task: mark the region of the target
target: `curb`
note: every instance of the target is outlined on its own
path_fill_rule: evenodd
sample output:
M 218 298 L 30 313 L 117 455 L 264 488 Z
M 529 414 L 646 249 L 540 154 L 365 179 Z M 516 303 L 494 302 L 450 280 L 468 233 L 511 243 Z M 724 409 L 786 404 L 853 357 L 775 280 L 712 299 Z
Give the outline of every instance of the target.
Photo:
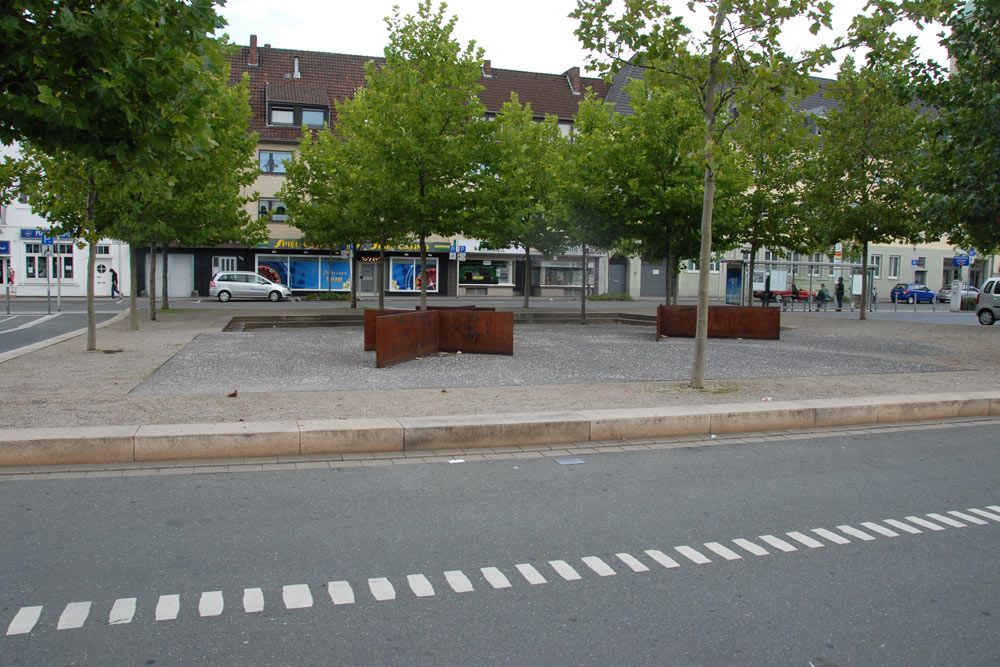
M 951 394 L 947 399 L 928 395 L 901 395 L 761 403 L 750 403 L 631 409 L 571 411 L 542 413 L 225 423 L 41 428 L 0 430 L 0 467 L 94 463 L 114 463 L 356 453 L 427 451 L 441 449 L 615 441 L 640 438 L 741 433 L 745 432 L 1000 415 L 1000 391 Z

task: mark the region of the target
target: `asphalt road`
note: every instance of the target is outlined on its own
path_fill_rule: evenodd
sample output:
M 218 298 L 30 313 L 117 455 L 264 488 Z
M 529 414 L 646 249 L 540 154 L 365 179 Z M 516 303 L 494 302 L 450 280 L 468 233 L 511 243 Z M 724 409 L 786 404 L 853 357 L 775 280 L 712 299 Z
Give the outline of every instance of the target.
M 573 466 L 537 459 L 305 471 L 169 475 L 155 477 L 3 482 L 0 488 L 0 661 L 5 665 L 332 665 L 855 665 L 995 665 L 1000 663 L 1000 473 L 995 426 L 929 426 L 908 431 L 587 456 Z
M 11 301 L 9 313 L 5 304 L 0 307 L 0 354 L 30 345 L 54 339 L 74 331 L 85 330 L 87 326 L 86 303 L 81 300 L 71 301 L 64 298 L 60 311 L 54 298 L 50 306 L 45 299 L 22 299 Z M 96 308 L 96 320 L 98 324 L 112 318 L 127 307 L 127 302 L 115 303 L 99 303 Z

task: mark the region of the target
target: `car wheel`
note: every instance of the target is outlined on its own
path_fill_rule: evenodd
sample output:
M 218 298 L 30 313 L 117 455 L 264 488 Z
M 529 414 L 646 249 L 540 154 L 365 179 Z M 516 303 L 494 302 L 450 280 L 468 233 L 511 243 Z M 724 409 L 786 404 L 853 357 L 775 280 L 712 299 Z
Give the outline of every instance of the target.
M 218 295 L 219 301 L 224 302 L 228 302 L 231 298 L 231 294 L 227 291 L 220 291 Z
M 992 311 L 988 309 L 983 309 L 978 313 L 978 317 L 979 321 L 982 325 L 993 325 L 995 321 L 995 317 Z
M 276 291 L 271 291 L 268 298 L 272 302 L 277 302 L 281 300 L 281 296 L 280 292 Z
M 906 303 L 911 304 L 913 304 L 915 299 L 914 296 L 911 295 L 906 301 Z

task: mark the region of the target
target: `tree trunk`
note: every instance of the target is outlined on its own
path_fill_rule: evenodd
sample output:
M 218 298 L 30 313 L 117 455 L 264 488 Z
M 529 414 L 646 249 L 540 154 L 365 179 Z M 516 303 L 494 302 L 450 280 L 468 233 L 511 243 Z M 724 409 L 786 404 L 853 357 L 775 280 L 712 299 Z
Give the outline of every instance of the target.
M 729 0 L 721 0 L 717 6 L 713 29 L 711 34 L 712 50 L 709 59 L 709 74 L 704 90 L 705 138 L 705 167 L 703 209 L 701 225 L 701 240 L 698 288 L 698 299 L 695 341 L 695 350 L 690 387 L 694 389 L 703 389 L 707 350 L 709 263 L 711 258 L 712 238 L 712 219 L 716 186 L 714 165 L 714 136 L 715 108 L 721 38 L 720 34 L 722 25 L 729 11 L 730 5 Z
M 528 310 L 529 304 L 531 271 L 530 270 L 530 247 L 525 246 L 525 257 L 523 281 L 523 308 Z
M 751 243 L 750 251 L 747 293 L 747 304 L 751 306 L 754 304 L 753 297 L 753 278 L 756 261 L 756 257 L 757 247 Z
M 137 268 L 138 249 L 134 243 L 129 243 L 130 284 L 129 306 L 130 316 L 129 329 L 136 332 L 139 328 L 139 324 L 137 308 L 137 293 L 138 289 Z
M 148 276 L 147 277 L 149 285 L 148 290 L 149 314 L 149 318 L 152 322 L 156 320 L 156 288 L 155 284 L 156 272 L 156 260 L 157 244 L 155 240 L 150 242 L 150 255 Z
M 350 274 L 351 280 L 351 308 L 356 310 L 358 301 L 357 292 L 357 283 L 355 266 L 356 267 L 357 250 L 360 244 L 352 243 L 350 247 L 350 264 L 351 270 Z
M 583 270 L 581 296 L 581 324 L 586 324 L 586 311 L 588 266 L 588 248 L 585 243 L 582 247 L 582 266 Z
M 425 236 L 421 233 L 420 240 L 421 273 L 416 277 L 420 278 L 420 309 L 426 311 L 427 307 L 427 286 L 426 247 Z
M 383 240 L 380 244 L 380 255 L 377 269 L 376 284 L 378 295 L 378 306 L 379 310 L 385 310 L 384 293 L 385 261 L 385 241 Z
M 87 292 L 87 338 L 86 351 L 93 351 L 97 350 L 96 343 L 95 279 L 96 255 L 96 247 L 98 239 L 94 227 L 95 210 L 97 202 L 97 196 L 95 179 L 92 173 L 89 178 L 89 187 L 87 195 L 86 226 L 89 244 L 88 257 Z
M 163 284 L 162 303 L 162 310 L 169 310 L 169 291 L 168 270 L 169 262 L 168 260 L 169 244 L 164 244 L 163 249 L 162 284 Z
M 862 294 L 859 320 L 867 320 L 867 307 L 871 296 L 870 291 L 868 266 L 869 256 L 869 241 L 864 241 L 862 245 L 863 252 L 862 263 Z

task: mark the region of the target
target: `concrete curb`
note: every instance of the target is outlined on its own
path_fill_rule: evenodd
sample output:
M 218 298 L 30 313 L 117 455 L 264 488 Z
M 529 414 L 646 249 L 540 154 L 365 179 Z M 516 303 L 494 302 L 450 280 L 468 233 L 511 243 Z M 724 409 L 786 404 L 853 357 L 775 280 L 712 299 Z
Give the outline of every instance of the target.
M 903 395 L 760 403 L 611 410 L 597 410 L 523 414 L 465 415 L 394 418 L 93 427 L 0 430 L 0 467 L 42 465 L 235 458 L 247 457 L 419 451 L 436 449 L 576 443 L 656 437 L 737 433 L 741 432 L 1000 415 L 1000 391 L 950 394 L 947 398 L 925 395 Z

